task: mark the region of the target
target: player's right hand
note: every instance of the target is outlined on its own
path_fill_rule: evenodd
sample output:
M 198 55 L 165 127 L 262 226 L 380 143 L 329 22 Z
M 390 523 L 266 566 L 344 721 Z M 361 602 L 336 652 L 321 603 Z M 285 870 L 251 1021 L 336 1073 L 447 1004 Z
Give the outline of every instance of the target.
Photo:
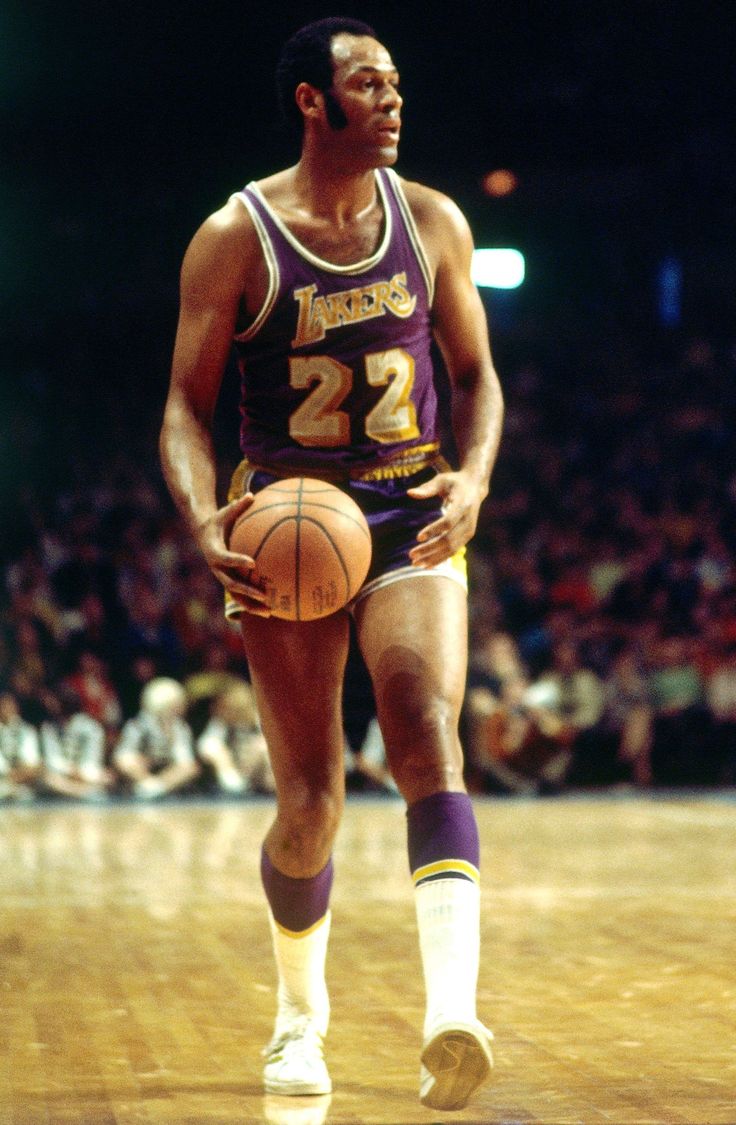
M 255 567 L 255 561 L 246 555 L 231 551 L 228 546 L 231 531 L 237 520 L 253 502 L 253 494 L 249 492 L 218 510 L 200 527 L 198 537 L 200 548 L 213 574 L 228 592 L 247 612 L 266 617 L 271 615 L 267 606 L 268 594 L 254 581 L 250 580 Z

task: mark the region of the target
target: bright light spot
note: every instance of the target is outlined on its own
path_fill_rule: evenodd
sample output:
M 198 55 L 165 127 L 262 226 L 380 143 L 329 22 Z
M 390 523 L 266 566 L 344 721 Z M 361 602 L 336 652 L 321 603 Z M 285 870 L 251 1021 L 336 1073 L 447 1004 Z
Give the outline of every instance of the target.
M 516 249 L 498 248 L 483 248 L 474 250 L 471 267 L 471 276 L 475 286 L 503 289 L 515 289 L 521 285 L 525 277 L 525 260 L 523 254 Z
M 483 180 L 483 189 L 488 196 L 497 197 L 502 197 L 510 194 L 518 187 L 518 180 L 515 174 L 511 171 L 507 169 L 498 169 L 488 173 Z

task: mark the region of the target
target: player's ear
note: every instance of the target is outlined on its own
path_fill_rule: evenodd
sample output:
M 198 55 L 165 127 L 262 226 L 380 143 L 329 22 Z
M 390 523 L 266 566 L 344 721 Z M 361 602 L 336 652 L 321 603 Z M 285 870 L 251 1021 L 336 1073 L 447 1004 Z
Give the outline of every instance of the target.
M 324 113 L 324 97 L 323 92 L 306 82 L 302 82 L 297 87 L 295 93 L 295 100 L 298 106 L 305 118 L 314 118 Z

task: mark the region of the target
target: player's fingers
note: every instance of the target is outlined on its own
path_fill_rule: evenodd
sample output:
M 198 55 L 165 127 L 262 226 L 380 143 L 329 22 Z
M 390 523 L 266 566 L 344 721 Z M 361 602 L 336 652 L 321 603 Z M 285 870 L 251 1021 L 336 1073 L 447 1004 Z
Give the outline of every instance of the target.
M 252 615 L 267 618 L 272 615 L 269 607 L 246 597 L 242 596 L 235 599 L 244 610 Z
M 408 553 L 413 566 L 421 568 L 429 568 L 440 564 L 448 559 L 453 552 L 442 535 L 429 542 L 413 548 Z
M 417 535 L 417 542 L 421 543 L 445 535 L 451 535 L 457 527 L 461 533 L 468 512 L 458 500 L 449 495 L 442 504 L 442 515 L 436 520 L 422 528 Z
M 434 496 L 444 494 L 445 488 L 441 476 L 439 475 L 420 485 L 407 489 L 407 495 L 417 499 L 425 499 Z
M 236 521 L 252 504 L 254 500 L 254 496 L 252 492 L 247 492 L 242 496 L 237 498 L 226 505 L 218 514 L 222 526 L 229 532 Z
M 427 526 L 418 533 L 416 545 L 409 550 L 409 557 L 414 565 L 431 566 L 443 561 L 452 556 L 471 537 L 473 528 L 467 512 L 461 511 L 450 511 L 448 505 L 442 518 Z
M 217 565 L 221 570 L 226 567 L 231 568 L 238 574 L 244 572 L 248 573 L 255 568 L 255 560 L 249 556 L 228 550 L 224 550 L 217 555 Z
M 268 603 L 268 593 L 255 583 L 244 582 L 240 574 L 219 568 L 214 568 L 213 573 L 232 596 L 239 600 L 244 599 L 252 600 L 259 603 Z
M 439 519 L 421 529 L 416 538 L 418 543 L 425 543 L 448 533 L 453 525 L 453 520 L 446 514 Z

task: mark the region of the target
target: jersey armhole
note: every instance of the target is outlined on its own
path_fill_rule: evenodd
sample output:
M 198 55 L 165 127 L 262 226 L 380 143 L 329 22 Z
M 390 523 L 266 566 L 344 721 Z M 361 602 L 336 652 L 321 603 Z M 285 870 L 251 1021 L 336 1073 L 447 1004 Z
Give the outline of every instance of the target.
M 233 196 L 247 209 L 260 242 L 268 273 L 268 289 L 262 306 L 249 326 L 241 332 L 235 334 L 234 339 L 240 343 L 253 339 L 266 321 L 272 310 L 278 294 L 280 281 L 278 263 L 269 235 L 256 209 L 245 191 L 240 191 Z
M 434 282 L 429 261 L 412 212 L 402 187 L 398 176 L 392 168 L 385 168 L 384 170 L 391 185 L 396 200 L 400 210 L 421 271 L 425 282 L 430 308 L 433 302 L 434 292 Z

